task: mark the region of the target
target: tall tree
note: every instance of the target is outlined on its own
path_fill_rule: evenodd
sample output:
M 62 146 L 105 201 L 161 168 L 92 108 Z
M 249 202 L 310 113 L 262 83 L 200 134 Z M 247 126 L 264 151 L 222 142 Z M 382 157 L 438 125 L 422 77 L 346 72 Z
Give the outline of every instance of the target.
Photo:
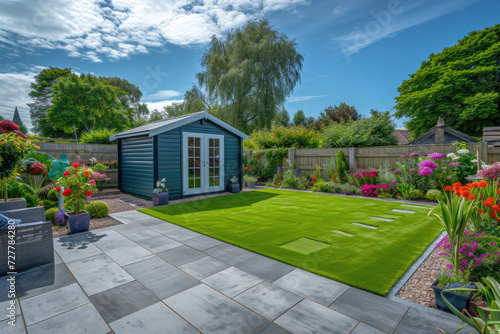
M 352 120 L 353 121 L 358 120 L 359 116 L 360 117 L 355 107 L 348 105 L 344 102 L 341 102 L 339 105 L 331 106 L 325 109 L 321 112 L 317 122 L 315 122 L 314 126 L 316 130 L 320 130 L 325 127 L 333 123 L 344 123 Z
M 500 24 L 480 31 L 474 31 L 470 33 L 453 46 L 446 48 L 438 54 L 431 54 L 428 60 L 423 62 L 418 70 L 402 83 L 398 90 L 400 94 L 396 99 L 396 116 L 411 118 L 406 124 L 407 128 L 417 136 L 427 131 L 434 126 L 440 116 L 445 120 L 447 125 L 470 135 L 481 135 L 484 126 L 500 126 Z
M 60 78 L 53 86 L 52 106 L 48 110 L 47 115 L 47 119 L 57 131 L 63 131 L 66 136 L 71 136 L 74 124 L 78 135 L 84 132 L 90 132 L 94 129 L 114 129 L 119 131 L 125 128 L 130 124 L 126 114 L 122 112 L 122 107 L 118 97 L 125 93 L 118 88 L 100 80 L 91 75 L 80 75 L 72 74 L 65 78 Z
M 294 115 L 293 118 L 293 122 L 295 126 L 305 126 L 306 124 L 306 117 L 303 111 L 302 110 L 298 110 Z
M 279 125 L 288 126 L 290 122 L 290 116 L 287 110 L 282 106 L 280 111 L 277 112 L 275 118 L 275 123 Z
M 209 50 L 201 58 L 202 72 L 197 74 L 198 81 L 201 87 L 206 89 L 209 97 L 217 99 L 221 105 L 220 116 L 223 120 L 247 133 L 256 128 L 269 127 L 278 107 L 282 105 L 300 80 L 303 58 L 297 50 L 297 43 L 273 28 L 267 20 L 255 22 L 250 22 L 243 28 L 228 32 L 224 40 L 213 36 Z
M 64 136 L 64 131 L 54 129 L 53 125 L 47 120 L 47 110 L 52 106 L 52 85 L 57 82 L 58 78 L 70 76 L 72 70 L 68 68 L 63 69 L 55 67 L 50 67 L 47 69 L 43 69 L 40 73 L 35 76 L 35 81 L 30 85 L 31 91 L 28 95 L 33 99 L 33 103 L 29 103 L 27 104 L 30 109 L 30 116 L 33 126 L 33 132 L 45 136 L 55 137 L 55 138 Z

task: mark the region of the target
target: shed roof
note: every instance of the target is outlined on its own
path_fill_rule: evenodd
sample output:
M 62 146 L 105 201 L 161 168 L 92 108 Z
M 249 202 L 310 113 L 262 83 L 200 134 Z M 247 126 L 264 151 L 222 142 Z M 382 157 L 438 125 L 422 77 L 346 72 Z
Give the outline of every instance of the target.
M 110 137 L 111 141 L 122 138 L 132 137 L 144 135 L 148 135 L 151 137 L 159 134 L 188 124 L 198 120 L 205 119 L 213 122 L 228 131 L 244 139 L 248 139 L 247 135 L 210 114 L 206 111 L 202 111 L 174 117 L 168 118 L 150 123 L 139 127 L 116 134 Z
M 409 131 L 405 129 L 397 129 L 391 134 L 396 137 L 398 141 L 398 144 L 404 145 L 409 143 L 408 139 L 412 136 L 412 132 Z
M 445 133 L 448 133 L 454 135 L 454 136 L 459 138 L 465 142 L 479 142 L 479 140 L 466 134 L 445 125 L 444 120 L 440 117 L 439 117 L 437 125 L 432 128 L 427 132 L 423 134 L 409 143 L 409 145 L 417 145 L 424 140 L 434 135 L 435 135 L 436 130 L 440 128 L 444 130 Z

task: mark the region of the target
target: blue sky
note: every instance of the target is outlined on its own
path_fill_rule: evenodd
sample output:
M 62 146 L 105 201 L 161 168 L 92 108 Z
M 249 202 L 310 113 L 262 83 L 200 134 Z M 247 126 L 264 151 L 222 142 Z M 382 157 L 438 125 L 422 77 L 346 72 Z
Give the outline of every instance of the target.
M 195 83 L 195 75 L 200 69 L 199 61 L 213 34 L 221 36 L 230 29 L 242 26 L 249 20 L 267 17 L 273 26 L 297 41 L 299 50 L 304 56 L 302 80 L 284 106 L 292 114 L 300 108 L 309 116 L 317 116 L 325 108 L 343 101 L 356 107 L 361 114 L 368 114 L 370 109 L 389 110 L 393 108 L 398 86 L 432 53 L 437 53 L 454 44 L 469 32 L 500 23 L 500 0 L 332 0 L 326 1 L 304 0 L 47 0 L 5 0 L 0 3 L 0 116 L 11 118 L 15 105 L 19 108 L 23 121 L 29 124 L 28 103 L 29 84 L 40 70 L 49 66 L 70 68 L 79 73 L 122 77 L 139 86 L 144 94 L 143 100 L 152 110 L 182 99 L 183 95 Z

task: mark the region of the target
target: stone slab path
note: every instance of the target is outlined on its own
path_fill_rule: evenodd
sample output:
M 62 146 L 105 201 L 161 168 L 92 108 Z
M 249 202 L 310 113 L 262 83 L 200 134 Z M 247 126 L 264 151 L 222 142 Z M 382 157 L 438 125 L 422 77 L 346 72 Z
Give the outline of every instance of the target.
M 16 276 L 17 306 L 17 327 L 9 326 L 3 315 L 0 321 L 0 333 L 68 334 L 87 333 L 149 333 L 351 333 L 355 334 L 378 333 L 418 334 L 437 333 L 436 326 L 453 333 L 460 325 L 460 321 L 448 314 L 417 308 L 366 292 L 314 274 L 135 211 L 129 211 L 112 215 L 125 224 L 103 229 L 54 239 L 55 265 L 25 272 Z M 0 281 L 0 309 L 6 314 L 8 285 L 5 276 Z M 471 333 L 467 328 L 459 333 Z

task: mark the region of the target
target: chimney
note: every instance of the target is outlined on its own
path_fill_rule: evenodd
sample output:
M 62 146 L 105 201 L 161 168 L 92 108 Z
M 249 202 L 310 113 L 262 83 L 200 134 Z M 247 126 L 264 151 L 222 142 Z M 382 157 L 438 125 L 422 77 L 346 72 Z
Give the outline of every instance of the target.
M 444 144 L 444 129 L 445 125 L 444 120 L 440 117 L 439 116 L 438 121 L 436 126 L 435 135 L 435 144 Z

